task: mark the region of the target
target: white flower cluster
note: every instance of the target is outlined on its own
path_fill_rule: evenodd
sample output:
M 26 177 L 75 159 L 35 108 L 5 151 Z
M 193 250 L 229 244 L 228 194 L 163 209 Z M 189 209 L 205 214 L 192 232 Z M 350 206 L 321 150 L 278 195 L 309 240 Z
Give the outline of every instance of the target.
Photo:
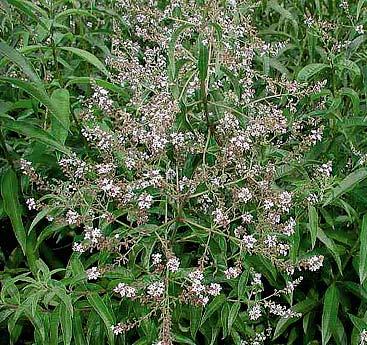
M 162 297 L 165 291 L 165 286 L 164 282 L 155 282 L 149 285 L 148 284 L 147 291 L 148 295 L 154 298 L 158 298 Z
M 77 224 L 80 219 L 80 215 L 75 211 L 71 210 L 68 210 L 66 214 L 66 222 L 70 225 Z
M 176 257 L 171 257 L 167 262 L 167 269 L 172 272 L 177 272 L 179 269 L 180 264 L 180 260 Z
M 221 285 L 217 283 L 211 283 L 208 285 L 204 285 L 204 276 L 202 272 L 198 268 L 197 270 L 190 272 L 188 276 L 191 285 L 189 288 L 189 292 L 193 295 L 196 302 L 200 305 L 205 306 L 209 301 L 209 296 L 218 296 L 222 289 Z
M 224 273 L 227 279 L 234 279 L 238 277 L 241 273 L 242 272 L 240 268 L 238 267 L 229 267 L 228 269 L 224 271 Z
M 121 297 L 124 298 L 122 297 L 132 298 L 136 296 L 136 289 L 124 283 L 120 283 L 112 290 L 116 293 L 120 294 Z
M 101 273 L 97 267 L 91 267 L 90 269 L 86 270 L 87 278 L 89 280 L 97 280 L 101 275 Z
M 36 210 L 37 208 L 37 206 L 34 198 L 30 198 L 26 200 L 26 204 L 29 210 Z

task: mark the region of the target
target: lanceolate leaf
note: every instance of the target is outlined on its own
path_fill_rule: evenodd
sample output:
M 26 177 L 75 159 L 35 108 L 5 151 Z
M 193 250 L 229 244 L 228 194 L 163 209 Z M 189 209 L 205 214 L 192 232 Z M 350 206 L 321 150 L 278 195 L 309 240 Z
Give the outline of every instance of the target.
M 207 306 L 206 306 L 204 315 L 202 319 L 202 324 L 216 311 L 220 308 L 225 301 L 226 299 L 224 295 L 223 294 L 219 294 L 221 295 L 215 297 L 211 303 Z
M 235 302 L 234 305 L 233 303 L 229 312 L 228 321 L 228 332 L 232 332 L 231 331 L 233 324 L 235 321 L 239 312 L 241 306 L 240 302 Z
M 8 169 L 2 176 L 1 187 L 1 193 L 4 203 L 4 209 L 11 221 L 13 229 L 18 242 L 21 247 L 24 254 L 26 255 L 26 231 L 23 225 L 21 214 L 22 216 L 21 206 L 18 199 L 18 181 L 17 177 L 15 173 L 12 169 Z
M 0 77 L 0 81 L 6 82 L 19 88 L 22 89 L 48 108 L 52 115 L 55 118 L 53 122 L 58 122 L 60 127 L 65 130 L 69 129 L 65 127 L 65 108 L 66 110 L 65 101 L 66 96 L 65 90 L 61 92 L 56 90 L 55 98 L 51 99 L 42 84 L 38 84 L 24 81 L 14 78 L 4 77 Z
M 325 207 L 327 205 L 340 196 L 349 191 L 359 183 L 367 177 L 367 170 L 366 168 L 362 168 L 353 172 L 346 177 L 341 181 L 337 187 L 333 188 L 333 190 L 327 194 L 327 196 L 323 206 Z
M 59 307 L 60 308 L 60 312 L 59 314 L 61 327 L 63 335 L 63 343 L 64 345 L 68 345 L 71 343 L 72 335 L 72 317 L 71 313 L 67 310 L 66 306 L 63 302 Z
M 51 121 L 51 133 L 56 140 L 63 144 L 64 144 L 68 135 L 70 124 L 70 99 L 69 92 L 65 89 L 57 89 L 52 93 L 51 98 L 53 103 L 58 109 L 58 115 L 57 120 L 54 116 Z
M 339 294 L 338 290 L 333 283 L 327 290 L 324 296 L 324 302 L 322 318 L 322 345 L 326 345 L 330 340 L 333 328 L 335 328 L 337 323 L 337 319 L 339 303 Z
M 76 55 L 80 57 L 86 61 L 94 66 L 107 76 L 109 75 L 109 73 L 106 68 L 104 64 L 94 55 L 89 52 L 88 51 L 73 47 L 59 47 L 59 49 L 60 49 L 71 52 Z
M 325 244 L 328 249 L 334 258 L 334 259 L 338 266 L 340 273 L 343 274 L 342 270 L 342 266 L 340 257 L 336 246 L 334 241 L 326 235 L 324 231 L 320 228 L 318 228 L 317 233 L 317 238 L 324 244 Z
M 328 65 L 320 63 L 313 63 L 315 64 L 310 64 L 302 68 L 299 72 L 297 77 L 298 81 L 303 82 L 309 81 L 311 78 L 318 74 L 322 71 L 329 67 Z
M 8 45 L 5 41 L 0 41 L 0 55 L 4 56 L 14 63 L 19 66 L 26 75 L 34 82 L 38 84 L 42 84 L 42 83 L 39 77 L 27 60 L 16 50 Z
M 206 44 L 200 43 L 199 50 L 198 68 L 199 72 L 199 77 L 201 81 L 205 81 L 206 77 L 207 77 L 209 60 L 209 52 L 208 47 Z
M 1 121 L 3 125 L 6 129 L 14 131 L 18 133 L 26 136 L 30 138 L 36 139 L 45 144 L 50 146 L 50 147 L 55 149 L 66 154 L 70 153 L 69 149 L 62 145 L 50 134 L 42 129 L 42 128 L 31 125 L 28 121 L 16 121 L 3 118 Z
M 367 214 L 364 214 L 362 222 L 362 226 L 359 239 L 360 241 L 360 248 L 359 267 L 359 273 L 360 283 L 363 284 L 367 276 Z
M 103 321 L 106 327 L 110 345 L 114 344 L 114 339 L 111 328 L 114 323 L 114 317 L 110 310 L 109 310 L 101 297 L 95 292 L 91 292 L 91 293 L 87 295 L 87 297 L 88 301 L 95 311 L 96 311 Z

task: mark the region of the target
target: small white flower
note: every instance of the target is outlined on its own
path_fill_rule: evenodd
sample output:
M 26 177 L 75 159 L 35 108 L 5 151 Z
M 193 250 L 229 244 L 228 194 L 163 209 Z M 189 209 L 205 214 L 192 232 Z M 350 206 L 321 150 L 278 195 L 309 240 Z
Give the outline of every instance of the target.
M 152 253 L 152 263 L 154 266 L 159 265 L 162 261 L 162 254 L 158 253 L 154 253 L 153 255 Z
M 252 199 L 252 194 L 248 188 L 245 187 L 240 189 L 237 195 L 240 202 L 246 203 Z
M 132 298 L 136 296 L 136 289 L 124 283 L 119 283 L 114 289 L 113 291 L 120 294 L 122 298 L 125 297 Z
M 221 284 L 215 283 L 211 283 L 207 290 L 207 293 L 212 296 L 218 296 L 220 293 L 222 289 L 223 288 L 219 285 Z
M 255 244 L 256 244 L 257 240 L 256 239 L 253 235 L 244 235 L 243 237 L 243 241 L 245 245 L 245 247 L 249 250 L 253 249 Z
M 252 282 L 251 285 L 260 285 L 262 284 L 261 279 L 262 276 L 261 273 L 254 273 L 252 278 Z
M 50 215 L 47 215 L 46 218 L 49 222 L 52 222 L 54 219 L 54 217 Z
M 36 203 L 34 198 L 30 198 L 26 200 L 26 203 L 29 210 L 36 210 L 37 208 Z
M 358 25 L 355 27 L 355 31 L 359 34 L 363 35 L 364 34 L 364 30 L 363 25 Z
M 241 274 L 241 269 L 237 267 L 229 267 L 228 269 L 224 271 L 224 275 L 225 274 L 227 279 L 236 278 Z
M 260 318 L 262 314 L 260 305 L 256 304 L 250 308 L 249 311 L 248 310 L 250 320 L 256 320 Z
M 101 274 L 97 267 L 93 267 L 91 268 L 86 271 L 88 281 L 89 280 L 97 280 L 101 275 Z
M 77 212 L 70 210 L 68 210 L 66 214 L 66 221 L 69 225 L 76 224 L 78 221 L 80 216 Z
M 253 216 L 249 213 L 244 213 L 241 217 L 242 221 L 247 224 L 251 223 L 253 220 Z
M 165 288 L 165 284 L 162 282 L 154 282 L 147 287 L 147 293 L 152 297 L 160 297 L 164 294 Z
M 201 282 L 204 278 L 204 276 L 202 272 L 203 271 L 197 270 L 194 271 L 189 273 L 188 278 L 189 276 L 189 279 L 195 282 Z
M 169 259 L 167 263 L 167 269 L 172 272 L 177 272 L 179 268 L 180 264 L 180 260 L 176 257 L 173 257 Z
M 116 325 L 111 326 L 111 328 L 114 334 L 117 335 L 121 334 L 123 331 L 123 327 L 121 323 L 119 323 Z
M 138 205 L 140 209 L 149 209 L 151 206 L 153 201 L 153 197 L 150 194 L 144 193 L 143 194 L 139 196 L 138 201 Z
M 323 265 L 324 256 L 320 255 L 318 256 L 314 256 L 308 259 L 307 263 L 310 271 L 316 271 L 320 269 Z
M 72 250 L 79 253 L 84 253 L 85 251 L 85 250 L 84 246 L 80 243 L 74 242 L 73 245 Z
M 213 210 L 214 221 L 216 224 L 221 226 L 226 227 L 228 226 L 230 221 L 229 220 L 228 216 L 224 213 L 222 209 L 218 208 L 214 211 Z

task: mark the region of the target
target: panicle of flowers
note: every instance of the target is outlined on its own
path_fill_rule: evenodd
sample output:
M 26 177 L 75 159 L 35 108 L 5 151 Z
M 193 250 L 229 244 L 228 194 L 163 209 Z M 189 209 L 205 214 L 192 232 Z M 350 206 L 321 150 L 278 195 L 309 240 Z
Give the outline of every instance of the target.
M 257 304 L 256 304 L 249 308 L 248 312 L 250 320 L 258 320 L 262 315 L 262 310 L 261 305 Z
M 30 198 L 26 200 L 26 204 L 28 209 L 31 210 L 35 210 L 37 209 L 37 205 L 35 200 L 34 198 Z
M 287 318 L 300 317 L 303 315 L 300 313 L 295 312 L 289 308 L 286 307 L 275 303 L 275 302 L 270 300 L 266 300 L 264 303 L 264 307 L 268 309 L 270 313 L 281 317 L 283 318 Z
M 69 156 L 67 156 L 60 159 L 58 163 L 62 170 L 65 175 L 66 176 L 75 178 L 80 179 L 85 178 L 87 173 L 91 171 L 91 167 L 84 161 L 77 157 L 78 156 L 74 153 L 73 153 Z
M 316 255 L 306 259 L 300 261 L 299 266 L 304 269 L 307 269 L 311 271 L 316 271 L 320 269 L 323 265 L 324 257 L 323 255 Z
M 89 280 L 97 280 L 101 275 L 101 273 L 98 267 L 91 267 L 90 269 L 86 270 L 87 278 Z
M 71 210 L 68 210 L 66 213 L 65 217 L 67 224 L 72 225 L 79 225 L 81 221 L 81 217 L 79 213 L 75 211 Z
M 224 271 L 224 273 L 227 279 L 234 279 L 238 277 L 241 273 L 242 271 L 239 267 L 235 266 L 237 267 L 230 267 Z
M 152 283 L 149 286 L 148 284 L 147 291 L 148 295 L 153 298 L 161 298 L 163 295 L 165 291 L 165 286 L 164 282 L 158 282 L 160 281 Z
M 323 177 L 330 177 L 332 172 L 332 161 L 330 161 L 328 162 L 323 164 L 317 168 L 317 172 Z
M 130 298 L 134 298 L 136 295 L 136 288 L 135 288 L 124 283 L 120 283 L 112 290 L 116 293 L 121 294 L 119 295 L 123 298 L 125 297 Z
M 179 270 L 180 264 L 180 260 L 176 257 L 172 257 L 168 259 L 167 264 L 167 269 L 172 272 L 177 272 Z
M 47 186 L 45 182 L 38 173 L 37 174 L 32 164 L 33 163 L 23 158 L 19 160 L 20 166 L 20 168 L 23 174 L 29 177 L 30 181 L 36 184 L 39 188 L 43 189 Z

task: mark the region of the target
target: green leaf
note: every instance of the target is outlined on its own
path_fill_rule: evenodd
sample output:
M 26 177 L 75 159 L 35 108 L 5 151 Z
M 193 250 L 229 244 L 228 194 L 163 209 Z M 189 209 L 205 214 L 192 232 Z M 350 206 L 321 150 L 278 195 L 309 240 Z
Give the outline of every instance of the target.
M 179 27 L 172 33 L 168 48 L 168 52 L 169 68 L 168 66 L 169 76 L 171 81 L 174 81 L 175 77 L 176 68 L 175 67 L 175 56 L 174 58 L 176 47 L 176 43 L 182 33 L 186 30 L 194 26 L 190 24 L 185 24 Z
M 334 259 L 338 266 L 338 268 L 341 274 L 343 274 L 342 269 L 341 261 L 338 250 L 333 240 L 328 237 L 323 230 L 319 227 L 317 231 L 317 238 L 324 244 L 325 244 L 328 249 L 331 253 L 334 258 Z
M 226 299 L 225 295 L 221 294 L 220 294 L 213 299 L 206 308 L 204 315 L 202 319 L 201 324 L 203 324 L 210 316 L 214 314 L 214 312 L 218 310 L 226 300 Z
M 306 82 L 310 80 L 311 78 L 315 76 L 319 73 L 329 67 L 330 66 L 322 63 L 312 63 L 314 64 L 310 64 L 304 67 L 299 71 L 297 76 L 297 80 L 301 82 Z
M 365 168 L 360 168 L 350 174 L 341 181 L 337 187 L 333 188 L 331 192 L 330 192 L 326 195 L 326 199 L 324 203 L 324 207 L 329 204 L 337 198 L 347 192 L 354 188 L 356 185 L 367 177 L 367 169 Z
M 26 75 L 34 82 L 38 84 L 42 84 L 42 81 L 29 63 L 18 51 L 11 47 L 5 42 L 4 41 L 0 41 L 0 55 L 2 55 L 9 59 L 12 62 L 19 66 Z
M 7 0 L 7 2 L 20 10 L 29 16 L 37 22 L 40 22 L 40 16 L 44 17 L 42 18 L 43 20 L 48 19 L 48 17 L 47 12 L 32 2 L 27 0 Z
M 230 309 L 228 317 L 228 332 L 232 332 L 231 331 L 233 324 L 235 321 L 239 312 L 241 306 L 240 302 L 237 302 L 233 303 Z
M 49 214 L 50 210 L 50 209 L 46 207 L 47 208 L 43 208 L 40 212 L 38 212 L 36 216 L 33 220 L 28 230 L 28 234 L 32 231 L 35 226 L 45 217 Z
M 50 338 L 50 344 L 48 345 L 58 345 L 59 343 L 59 334 L 58 332 L 59 328 L 60 314 L 59 307 L 58 307 L 52 311 L 50 318 L 50 335 L 49 340 Z
M 63 343 L 64 345 L 68 345 L 71 343 L 72 335 L 72 317 L 71 313 L 67 311 L 66 304 L 62 303 L 59 308 L 60 308 L 59 313 L 60 322 L 63 335 Z
M 366 213 L 363 217 L 361 230 L 359 239 L 360 243 L 359 264 L 359 273 L 360 283 L 363 284 L 367 276 L 367 215 Z
M 74 331 L 73 333 L 74 337 L 75 345 L 83 345 L 87 344 L 84 333 L 81 316 L 80 313 L 75 313 L 74 317 L 73 318 L 73 327 Z
M 364 320 L 351 314 L 348 314 L 353 324 L 358 330 L 358 332 L 362 332 L 363 330 L 367 329 L 367 322 Z
M 327 290 L 324 296 L 324 303 L 322 317 L 322 345 L 326 345 L 329 341 L 331 337 L 332 331 L 336 326 L 337 322 L 337 318 L 339 305 L 339 294 L 338 290 L 333 283 Z
M 359 0 L 358 3 L 356 13 L 356 20 L 358 20 L 361 13 L 362 13 L 362 9 L 366 0 Z
M 201 315 L 202 309 L 198 307 L 193 307 L 191 308 L 190 309 L 190 332 L 193 338 L 195 338 L 197 332 L 200 326 L 201 322 Z
M 38 84 L 27 82 L 14 78 L 4 77 L 0 77 L 0 81 L 6 82 L 19 88 L 23 90 L 29 94 L 47 107 L 51 113 L 57 119 L 55 120 L 59 122 L 60 126 L 66 129 L 64 125 L 65 119 L 64 109 L 62 106 L 60 109 L 60 104 L 56 99 L 55 103 L 49 96 L 44 88 L 42 84 Z
M 80 57 L 86 61 L 94 66 L 107 76 L 109 75 L 109 73 L 106 68 L 104 64 L 94 55 L 87 51 L 78 48 L 72 47 L 59 47 L 59 49 L 66 51 L 72 52 L 74 54 Z
M 312 298 L 308 297 L 307 298 L 303 300 L 295 305 L 294 305 L 292 309 L 296 312 L 304 314 L 308 313 L 312 310 L 317 307 L 318 303 L 317 299 Z M 301 318 L 297 317 L 293 317 L 295 318 L 281 318 L 278 322 L 276 328 L 274 332 L 273 340 L 274 340 L 283 334 L 290 325 L 294 323 Z
M 315 207 L 311 205 L 310 205 L 308 209 L 309 223 L 309 225 L 311 236 L 312 249 L 314 248 L 316 241 L 318 226 L 318 213 Z
M 201 42 L 200 41 L 199 50 L 198 66 L 199 74 L 199 78 L 202 82 L 206 80 L 207 75 L 208 71 L 209 57 L 209 51 L 207 45 L 206 45 Z
M 58 115 L 57 120 L 54 116 L 51 120 L 51 135 L 56 139 L 62 144 L 64 144 L 68 135 L 70 124 L 70 98 L 68 90 L 64 89 L 58 89 L 53 92 L 51 96 L 51 100 L 58 110 Z
M 356 91 L 352 89 L 347 87 L 342 87 L 344 88 L 340 89 L 340 94 L 346 96 L 351 100 L 353 108 L 353 115 L 358 115 L 360 112 L 360 99 L 357 92 Z
M 113 92 L 116 93 L 121 96 L 125 100 L 129 100 L 130 96 L 126 88 L 124 88 L 119 85 L 114 84 L 104 80 L 95 78 L 87 77 L 71 77 L 66 86 L 67 88 L 69 85 L 76 84 L 92 84 L 94 83 L 99 86 L 105 89 Z
M 182 335 L 177 334 L 173 334 L 174 340 L 179 344 L 185 344 L 192 345 L 196 345 L 196 343 L 194 341 L 187 337 Z
M 230 309 L 230 308 L 228 303 L 224 303 L 222 307 L 221 312 L 220 318 L 222 327 L 223 329 L 223 337 L 227 337 L 228 333 L 228 320 Z
M 12 169 L 8 169 L 2 176 L 1 187 L 1 194 L 3 199 L 5 212 L 8 216 L 10 218 L 13 229 L 18 242 L 24 254 L 26 255 L 26 232 L 22 221 L 21 214 L 22 216 L 21 206 L 18 199 L 18 181 L 17 177 L 15 173 Z
M 2 118 L 2 122 L 5 128 L 26 136 L 26 137 L 30 138 L 35 139 L 51 147 L 52 148 L 69 155 L 70 153 L 69 149 L 57 142 L 53 136 L 41 128 L 31 125 L 29 121 L 17 120 L 19 121 L 10 120 L 6 118 Z
M 91 293 L 87 295 L 87 299 L 90 304 L 93 308 L 98 314 L 103 321 L 106 327 L 110 345 L 114 344 L 114 337 L 111 328 L 115 323 L 114 321 L 114 317 L 110 310 L 109 310 L 104 302 L 100 296 L 95 292 L 91 292 Z
M 296 18 L 292 15 L 292 13 L 282 6 L 275 0 L 271 0 L 268 2 L 268 6 L 272 9 L 279 13 L 281 16 L 281 20 L 285 19 L 290 21 L 292 24 L 296 33 L 298 30 L 298 22 Z

